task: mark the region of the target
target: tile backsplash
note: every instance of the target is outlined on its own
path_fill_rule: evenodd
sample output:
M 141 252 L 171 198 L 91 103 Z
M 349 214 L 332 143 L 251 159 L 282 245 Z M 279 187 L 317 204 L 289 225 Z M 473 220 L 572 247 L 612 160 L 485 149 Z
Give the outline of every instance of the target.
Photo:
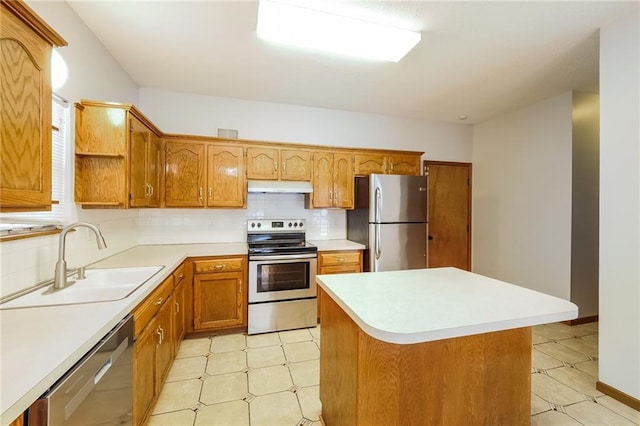
M 138 218 L 139 244 L 180 243 L 199 243 L 242 242 L 246 240 L 246 223 L 248 219 L 279 218 L 291 219 L 296 218 L 307 219 L 307 239 L 341 239 L 346 237 L 346 215 L 344 210 L 322 209 L 314 210 L 304 209 L 304 194 L 292 194 L 250 193 L 247 200 L 247 209 L 141 209 Z
M 246 223 L 247 219 L 270 218 L 301 218 L 307 220 L 307 239 L 314 240 L 346 238 L 346 215 L 344 210 L 323 209 L 311 210 L 304 208 L 304 194 L 255 194 L 248 194 L 247 209 L 142 209 L 120 210 L 85 210 L 77 208 L 77 220 L 90 222 L 99 226 L 107 243 L 107 249 L 98 251 L 93 233 L 83 227 L 67 235 L 66 253 L 65 257 L 69 268 L 73 268 L 91 263 L 139 244 L 215 243 L 226 242 L 243 242 L 246 238 Z M 53 278 L 58 252 L 59 235 L 47 236 L 0 243 L 0 298 L 43 281 Z

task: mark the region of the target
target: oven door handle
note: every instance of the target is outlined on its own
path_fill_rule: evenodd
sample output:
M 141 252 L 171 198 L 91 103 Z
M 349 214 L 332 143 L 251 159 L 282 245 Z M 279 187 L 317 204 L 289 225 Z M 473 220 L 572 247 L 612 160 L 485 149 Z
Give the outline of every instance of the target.
M 297 255 L 279 255 L 257 256 L 250 256 L 248 261 L 258 261 L 279 260 L 283 260 L 306 259 L 313 259 L 317 258 L 317 254 L 301 254 Z

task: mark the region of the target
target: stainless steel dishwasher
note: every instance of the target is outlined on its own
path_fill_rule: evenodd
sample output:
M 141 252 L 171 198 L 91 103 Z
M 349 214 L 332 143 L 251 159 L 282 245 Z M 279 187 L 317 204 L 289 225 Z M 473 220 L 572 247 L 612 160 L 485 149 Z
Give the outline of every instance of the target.
M 49 425 L 53 426 L 64 425 L 132 425 L 133 393 L 133 319 L 130 314 L 116 326 L 46 393 L 29 408 L 27 418 L 28 425 Z

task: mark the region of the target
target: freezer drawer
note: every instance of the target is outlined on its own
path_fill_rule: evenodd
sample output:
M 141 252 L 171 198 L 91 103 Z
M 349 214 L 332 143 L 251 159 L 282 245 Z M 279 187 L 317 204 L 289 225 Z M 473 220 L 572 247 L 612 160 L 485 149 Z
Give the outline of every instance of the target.
M 427 223 L 403 223 L 401 224 L 369 224 L 369 231 L 370 242 L 369 247 L 369 264 L 372 272 L 426 268 L 427 232 Z

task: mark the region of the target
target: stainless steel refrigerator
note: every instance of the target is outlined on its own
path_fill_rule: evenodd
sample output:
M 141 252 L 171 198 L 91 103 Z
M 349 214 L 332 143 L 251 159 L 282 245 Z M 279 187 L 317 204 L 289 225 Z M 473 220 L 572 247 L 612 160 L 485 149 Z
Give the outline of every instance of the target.
M 428 226 L 427 203 L 427 176 L 382 175 L 374 174 L 368 176 L 355 178 L 355 209 L 347 211 L 347 239 L 366 245 L 364 260 L 364 270 L 372 272 L 426 268 L 427 262 L 427 232 Z

